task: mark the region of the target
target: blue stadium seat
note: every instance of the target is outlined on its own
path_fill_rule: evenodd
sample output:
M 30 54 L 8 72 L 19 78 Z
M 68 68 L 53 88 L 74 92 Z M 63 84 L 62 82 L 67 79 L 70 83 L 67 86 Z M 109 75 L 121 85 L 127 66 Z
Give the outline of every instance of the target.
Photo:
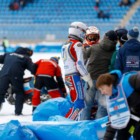
M 62 40 L 67 38 L 67 32 L 69 24 L 74 21 L 82 21 L 86 23 L 88 24 L 86 25 L 93 25 L 98 26 L 102 30 L 101 34 L 103 35 L 106 31 L 110 29 L 114 29 L 120 22 L 123 17 L 127 12 L 129 9 L 129 7 L 119 7 L 118 4 L 118 0 L 102 0 L 100 4 L 100 9 L 105 10 L 103 11 L 108 12 L 112 15 L 110 19 L 98 19 L 97 16 L 97 12 L 94 7 L 95 5 L 95 1 L 93 0 L 49 0 L 51 1 L 43 0 L 34 0 L 34 3 L 30 3 L 25 7 L 24 8 L 19 10 L 20 11 L 10 11 L 8 6 L 11 2 L 11 0 L 0 0 L 0 38 L 1 36 L 2 38 L 3 34 L 7 36 L 7 38 L 12 39 L 19 39 L 23 40 L 24 39 L 28 40 L 41 39 L 45 39 L 47 34 L 54 34 L 56 38 L 56 40 Z M 130 0 L 133 1 L 134 3 L 134 0 Z M 133 20 L 129 21 L 132 22 Z M 140 11 L 140 9 L 137 10 Z

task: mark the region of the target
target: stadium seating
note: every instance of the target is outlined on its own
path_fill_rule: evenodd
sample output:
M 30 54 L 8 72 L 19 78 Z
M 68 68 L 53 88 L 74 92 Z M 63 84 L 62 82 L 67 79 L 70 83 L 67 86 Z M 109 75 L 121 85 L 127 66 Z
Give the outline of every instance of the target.
M 104 12 L 108 12 L 112 16 L 108 19 L 98 19 L 97 16 L 97 11 L 95 7 L 95 1 L 93 0 L 34 0 L 34 3 L 30 3 L 25 7 L 17 11 L 13 11 L 9 10 L 9 5 L 11 1 L 12 0 L 0 0 L 0 38 L 6 37 L 11 40 L 17 41 L 21 40 L 22 41 L 26 41 L 32 40 L 30 41 L 41 40 L 56 41 L 65 40 L 67 37 L 67 31 L 70 23 L 74 21 L 81 21 L 87 23 L 88 26 L 93 25 L 97 26 L 101 30 L 101 34 L 103 37 L 104 32 L 105 32 L 110 29 L 114 29 L 120 22 L 129 9 L 131 7 L 122 7 L 118 6 L 119 1 L 117 0 L 101 0 L 100 9 L 104 11 Z
M 129 21 L 128 20 L 127 27 L 128 29 L 134 27 L 132 26 L 137 26 L 140 30 L 140 5 L 136 10 L 135 12 Z

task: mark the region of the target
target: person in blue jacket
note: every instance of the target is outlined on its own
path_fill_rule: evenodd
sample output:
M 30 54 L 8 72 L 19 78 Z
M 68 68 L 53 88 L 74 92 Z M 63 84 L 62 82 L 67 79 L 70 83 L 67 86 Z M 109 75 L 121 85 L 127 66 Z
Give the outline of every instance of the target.
M 123 73 L 128 72 L 134 70 L 138 71 L 139 69 L 140 71 L 140 42 L 138 40 L 139 35 L 139 31 L 137 27 L 133 27 L 133 28 L 129 30 L 127 35 L 128 39 L 129 40 L 125 42 L 122 48 L 120 48 L 117 54 L 115 65 L 115 69 L 117 69 L 121 71 Z
M 24 72 L 27 68 L 32 74 L 34 74 L 36 70 L 36 66 L 32 61 L 30 57 L 32 55 L 33 51 L 27 48 L 20 47 L 16 49 L 15 52 L 11 53 L 7 53 L 3 55 L 0 55 L 0 63 L 4 65 L 3 66 L 0 72 L 0 110 L 4 101 L 5 95 L 6 94 L 8 87 L 9 89 L 9 84 L 11 84 L 13 89 L 13 92 L 16 93 L 15 110 L 15 115 L 20 115 L 22 114 L 22 110 L 24 101 L 24 90 L 23 86 L 24 80 L 23 78 Z
M 125 74 L 124 73 L 122 77 L 121 71 L 117 70 L 114 70 L 109 73 L 103 74 L 99 76 L 96 83 L 96 87 L 102 92 L 100 93 L 111 97 L 109 98 L 113 98 L 116 97 L 122 90 L 124 92 L 127 99 L 128 104 L 131 115 L 132 114 L 139 118 L 140 116 L 140 76 L 140 72 L 132 71 L 134 72 L 129 72 Z M 136 140 L 140 140 L 140 123 L 133 119 L 130 119 L 126 127 L 119 130 L 118 130 L 115 129 L 110 126 L 107 127 L 106 132 L 104 138 L 104 140 L 113 140 L 114 137 L 117 130 L 117 133 L 117 140 L 129 140 L 130 136 L 133 135 Z M 121 88 L 118 88 L 118 86 L 121 86 Z M 120 89 L 121 91 L 119 91 Z

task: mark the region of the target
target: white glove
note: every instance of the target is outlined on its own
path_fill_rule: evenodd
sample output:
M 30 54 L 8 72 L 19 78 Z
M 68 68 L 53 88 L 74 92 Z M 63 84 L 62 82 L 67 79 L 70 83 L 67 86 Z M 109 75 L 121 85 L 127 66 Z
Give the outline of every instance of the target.
M 81 78 L 88 83 L 88 84 L 90 88 L 93 87 L 93 81 L 90 76 L 90 74 L 89 74 L 87 75 L 86 75 L 82 77 Z

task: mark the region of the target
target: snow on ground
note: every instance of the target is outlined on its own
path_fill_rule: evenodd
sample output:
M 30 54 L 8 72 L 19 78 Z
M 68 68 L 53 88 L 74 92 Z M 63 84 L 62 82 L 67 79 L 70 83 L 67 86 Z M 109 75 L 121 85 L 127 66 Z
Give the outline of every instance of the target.
M 9 122 L 11 120 L 18 120 L 22 122 L 31 122 L 32 120 L 32 106 L 31 106 L 24 104 L 23 113 L 23 115 L 21 116 L 15 116 L 14 112 L 15 108 L 14 105 L 10 105 L 7 101 L 3 104 L 2 110 L 0 112 L 0 124 Z
M 21 122 L 31 122 L 32 120 L 32 106 L 25 104 L 24 103 L 23 114 L 22 116 L 15 116 L 14 113 L 15 108 L 14 105 L 11 105 L 7 102 L 6 101 L 3 105 L 2 110 L 0 112 L 0 124 L 9 122 L 11 120 L 19 120 Z M 53 56 L 61 56 L 61 54 L 59 53 L 34 53 L 32 57 L 33 62 L 35 62 L 40 59 L 48 59 Z M 60 57 L 60 65 L 62 69 L 62 71 L 64 71 L 63 68 L 63 63 Z M 30 74 L 27 70 L 25 76 L 28 77 L 29 74 L 30 76 Z

